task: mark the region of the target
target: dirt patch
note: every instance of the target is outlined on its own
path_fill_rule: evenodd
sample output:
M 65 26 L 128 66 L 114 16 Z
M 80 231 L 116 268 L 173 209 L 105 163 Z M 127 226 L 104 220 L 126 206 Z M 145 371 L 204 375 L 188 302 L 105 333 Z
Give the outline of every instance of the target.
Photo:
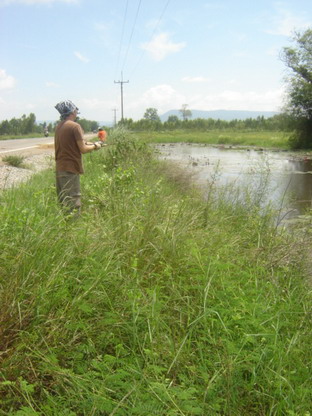
M 38 146 L 40 150 L 41 149 L 54 149 L 54 144 L 42 144 Z
M 50 150 L 46 149 L 41 149 L 38 148 L 34 149 L 30 149 L 33 151 L 27 151 L 23 152 L 22 156 L 24 156 L 23 165 L 25 167 L 14 167 L 7 164 L 0 158 L 0 189 L 6 189 L 11 188 L 17 185 L 30 179 L 32 175 L 42 170 L 50 168 L 54 168 L 54 152 Z

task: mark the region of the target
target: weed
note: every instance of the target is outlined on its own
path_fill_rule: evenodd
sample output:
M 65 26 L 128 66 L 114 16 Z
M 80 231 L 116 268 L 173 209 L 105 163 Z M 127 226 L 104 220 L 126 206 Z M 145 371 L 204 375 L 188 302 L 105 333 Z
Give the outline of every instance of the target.
M 153 158 L 150 149 L 124 132 L 118 132 L 112 143 L 100 152 L 86 155 L 85 175 L 82 179 L 83 211 L 80 219 L 72 223 L 65 222 L 57 206 L 52 171 L 40 173 L 17 189 L 2 192 L 0 196 L 1 227 L 0 232 L 0 308 L 1 326 L 0 415 L 20 416 L 33 415 L 96 415 L 163 415 L 307 415 L 312 406 L 311 383 L 311 292 L 306 284 L 297 253 L 292 252 L 293 236 L 272 232 L 269 213 L 261 211 L 260 199 L 230 200 L 212 183 L 208 204 L 179 171 Z
M 4 156 L 2 160 L 6 163 L 11 166 L 18 167 L 24 167 L 24 157 L 20 155 L 6 155 L 8 156 Z

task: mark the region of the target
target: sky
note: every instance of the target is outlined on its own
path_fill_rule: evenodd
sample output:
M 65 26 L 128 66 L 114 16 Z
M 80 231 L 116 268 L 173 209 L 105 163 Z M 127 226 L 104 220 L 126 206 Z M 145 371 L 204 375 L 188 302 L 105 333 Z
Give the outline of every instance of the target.
M 300 32 L 312 27 L 312 0 L 259 1 L 253 0 L 31 0 L 0 0 L 0 120 L 15 118 L 34 113 L 38 121 L 53 121 L 59 119 L 59 115 L 54 107 L 59 101 L 70 99 L 79 109 L 81 118 L 109 123 L 120 120 L 122 113 L 121 97 L 123 97 L 123 117 L 135 120 L 143 118 L 146 108 L 157 108 L 159 116 L 172 109 L 181 109 L 185 103 L 190 110 L 220 110 L 281 111 L 285 99 L 287 68 L 281 58 L 283 47 L 295 46 L 293 39 L 295 31 Z

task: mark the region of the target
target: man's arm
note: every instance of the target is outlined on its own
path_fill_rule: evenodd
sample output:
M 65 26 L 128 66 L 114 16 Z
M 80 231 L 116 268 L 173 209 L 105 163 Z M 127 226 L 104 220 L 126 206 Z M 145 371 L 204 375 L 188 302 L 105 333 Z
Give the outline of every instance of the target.
M 84 140 L 84 135 L 83 131 L 81 127 L 78 123 L 75 123 L 74 133 L 77 144 L 82 155 L 83 154 L 88 153 L 94 151 L 92 150 L 97 150 L 101 147 L 99 146 L 98 146 L 93 143 L 88 142 Z
M 94 150 L 98 150 L 100 147 L 100 146 L 94 143 L 85 143 L 84 140 L 80 140 L 78 141 L 77 142 L 78 146 L 81 153 L 83 154 L 91 152 Z

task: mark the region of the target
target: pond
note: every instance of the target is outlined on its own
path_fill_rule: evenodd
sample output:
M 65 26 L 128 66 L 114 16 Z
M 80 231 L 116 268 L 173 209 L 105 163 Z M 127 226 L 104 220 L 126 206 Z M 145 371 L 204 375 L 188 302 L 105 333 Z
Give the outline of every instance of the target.
M 196 182 L 204 188 L 213 180 L 217 185 L 239 188 L 247 187 L 254 192 L 260 192 L 264 190 L 263 185 L 265 181 L 265 194 L 262 199 L 264 204 L 270 204 L 279 212 L 280 220 L 287 221 L 303 215 L 311 208 L 312 192 L 312 159 L 307 156 L 294 154 L 290 152 L 247 149 L 237 149 L 229 147 L 194 144 L 169 144 L 155 145 L 160 158 L 174 161 L 180 165 L 190 169 L 196 179 Z

